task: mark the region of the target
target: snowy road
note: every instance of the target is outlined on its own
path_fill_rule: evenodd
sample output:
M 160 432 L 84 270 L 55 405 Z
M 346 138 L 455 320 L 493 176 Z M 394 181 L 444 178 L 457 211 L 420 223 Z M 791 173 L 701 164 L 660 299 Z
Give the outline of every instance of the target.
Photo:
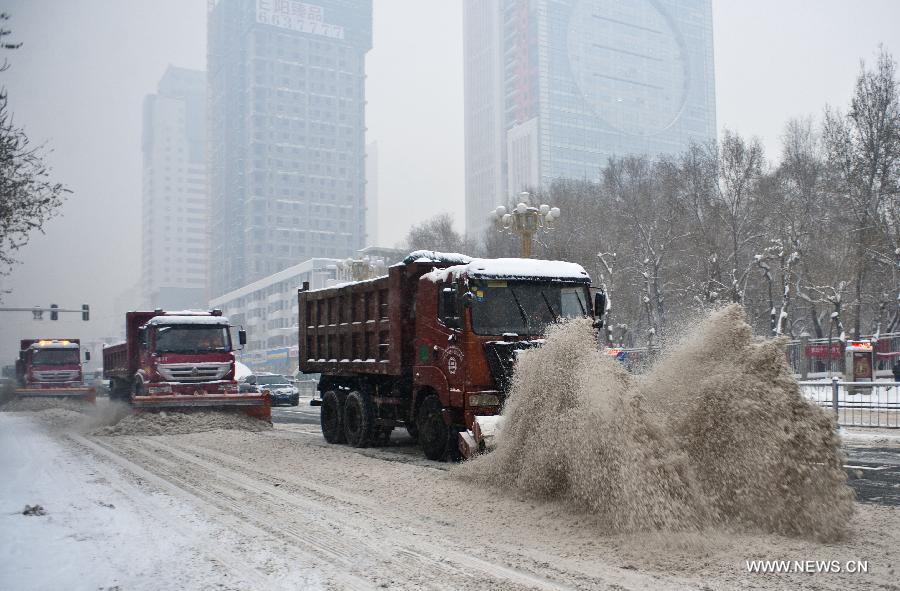
M 759 558 L 862 559 L 872 562 L 868 575 L 752 575 L 756 588 L 890 588 L 896 579 L 888 570 L 898 563 L 900 512 L 893 508 L 860 505 L 849 540 L 827 546 L 773 536 L 709 532 L 664 536 L 609 536 L 597 530 L 590 518 L 557 505 L 504 497 L 454 478 L 445 465 L 424 460 L 412 445 L 360 450 L 326 444 L 305 414 L 266 432 L 221 431 L 163 436 L 92 436 L 77 432 L 75 419 L 66 423 L 48 411 L 37 413 L 0 413 L 0 550 L 3 556 L 0 589 L 333 589 L 633 589 L 746 588 L 748 581 L 742 560 Z M 45 506 L 46 516 L 21 516 L 25 503 Z M 291 416 L 289 407 L 275 413 Z

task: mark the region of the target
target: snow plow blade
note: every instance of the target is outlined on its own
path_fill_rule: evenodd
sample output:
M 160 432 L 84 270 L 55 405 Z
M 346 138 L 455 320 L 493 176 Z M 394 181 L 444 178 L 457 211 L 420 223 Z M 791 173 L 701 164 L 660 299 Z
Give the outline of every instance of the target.
M 247 394 L 237 395 L 218 394 L 196 395 L 174 395 L 135 396 L 131 398 L 131 406 L 138 411 L 149 410 L 147 411 L 186 408 L 237 408 L 249 416 L 271 422 L 271 399 L 269 395 Z
M 61 398 L 79 400 L 93 404 L 96 402 L 96 391 L 94 387 L 81 387 L 67 388 L 63 387 L 57 388 L 17 388 L 14 392 L 15 397 L 20 398 Z
M 496 437 L 502 429 L 504 419 L 501 415 L 489 416 L 482 416 L 476 415 L 473 420 L 472 428 L 459 434 L 459 449 L 463 459 L 469 459 L 479 454 L 492 451 L 496 444 Z

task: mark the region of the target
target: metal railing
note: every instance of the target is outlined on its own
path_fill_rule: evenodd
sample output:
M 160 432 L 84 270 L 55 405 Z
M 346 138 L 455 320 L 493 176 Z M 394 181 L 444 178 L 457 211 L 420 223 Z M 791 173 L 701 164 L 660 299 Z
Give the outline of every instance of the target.
M 839 425 L 845 426 L 866 427 L 900 428 L 900 382 L 877 381 L 873 382 L 844 382 L 835 377 L 829 381 L 800 381 L 799 385 L 804 396 L 812 402 L 832 411 Z

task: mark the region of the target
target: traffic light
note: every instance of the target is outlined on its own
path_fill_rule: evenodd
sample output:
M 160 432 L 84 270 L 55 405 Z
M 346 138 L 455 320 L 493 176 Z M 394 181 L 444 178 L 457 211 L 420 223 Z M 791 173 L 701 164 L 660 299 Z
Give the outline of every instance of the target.
M 42 320 L 43 318 L 42 313 L 43 315 L 43 311 L 40 306 L 35 306 L 32 310 L 34 320 Z
M 88 321 L 89 319 L 90 309 L 88 304 L 83 304 L 82 307 L 82 320 L 84 321 Z
M 51 315 L 50 317 L 52 321 L 57 321 L 58 319 L 58 311 L 57 311 L 59 307 L 57 304 L 52 304 L 50 305 L 51 311 Z

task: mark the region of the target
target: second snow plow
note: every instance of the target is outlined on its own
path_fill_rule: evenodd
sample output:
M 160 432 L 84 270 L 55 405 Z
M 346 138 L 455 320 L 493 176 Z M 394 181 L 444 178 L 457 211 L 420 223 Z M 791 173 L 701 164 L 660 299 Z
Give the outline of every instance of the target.
M 126 317 L 126 342 L 104 349 L 104 376 L 110 380 L 110 398 L 128 402 L 135 410 L 155 410 L 197 408 L 237 408 L 247 415 L 271 422 L 270 396 L 266 393 L 240 393 L 235 378 L 235 364 L 229 322 L 218 310 L 207 312 L 167 312 L 157 310 L 152 312 L 127 312 Z M 240 345 L 246 341 L 245 334 L 242 329 L 239 333 Z

